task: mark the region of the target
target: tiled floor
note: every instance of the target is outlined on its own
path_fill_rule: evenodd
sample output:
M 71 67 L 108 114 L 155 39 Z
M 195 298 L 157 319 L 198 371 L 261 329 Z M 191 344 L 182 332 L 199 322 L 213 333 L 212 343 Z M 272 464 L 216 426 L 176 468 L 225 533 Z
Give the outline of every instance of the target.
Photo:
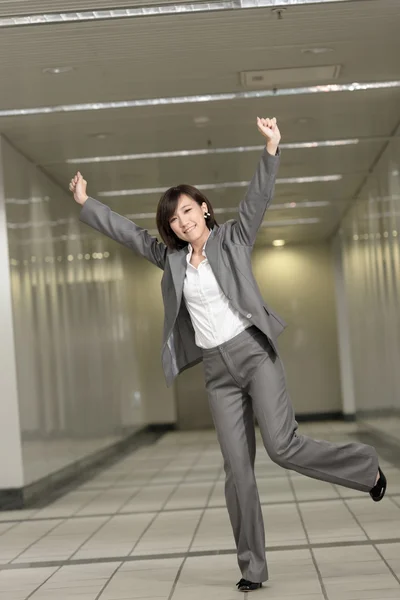
M 232 534 L 225 505 L 222 462 L 214 431 L 167 434 L 154 445 L 142 448 L 45 508 L 25 511 L 0 512 L 0 600 L 134 600 L 232 600 L 245 596 L 235 590 L 235 583 L 240 577 L 237 566 Z M 271 600 L 400 600 L 400 476 L 399 461 L 380 461 L 389 478 L 388 494 L 383 503 L 374 504 L 368 495 L 309 479 L 281 469 L 271 463 L 259 442 L 256 469 L 265 522 L 270 581 L 252 597 Z M 361 425 L 337 423 L 302 425 L 302 431 L 314 437 L 340 441 L 354 439 Z

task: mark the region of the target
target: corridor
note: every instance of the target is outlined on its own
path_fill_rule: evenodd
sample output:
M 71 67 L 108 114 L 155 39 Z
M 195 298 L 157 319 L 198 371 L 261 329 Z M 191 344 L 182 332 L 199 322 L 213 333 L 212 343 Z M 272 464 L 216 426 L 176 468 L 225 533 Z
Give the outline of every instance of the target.
M 214 431 L 174 432 L 162 436 L 157 443 L 142 447 L 50 504 L 31 510 L 0 512 L 0 600 L 211 600 L 233 600 L 243 596 L 234 587 L 240 575 L 237 567 L 232 535 L 224 502 L 224 473 Z M 265 521 L 270 580 L 255 596 L 259 600 L 368 600 L 400 599 L 400 449 L 389 456 L 387 447 L 380 455 L 389 483 L 387 497 L 377 505 L 366 495 L 284 471 L 270 462 L 259 441 L 256 470 Z M 382 419 L 358 424 L 337 422 L 300 424 L 302 433 L 335 441 L 362 438 L 366 442 L 371 435 L 387 436 L 395 448 L 399 421 Z

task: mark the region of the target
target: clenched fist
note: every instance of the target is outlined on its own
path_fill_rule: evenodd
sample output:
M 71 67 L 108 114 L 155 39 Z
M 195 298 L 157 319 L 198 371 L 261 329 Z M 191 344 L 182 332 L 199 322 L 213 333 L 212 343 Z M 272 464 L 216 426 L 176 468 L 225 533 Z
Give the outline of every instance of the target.
M 77 172 L 75 176 L 71 181 L 69 185 L 69 189 L 73 194 L 75 200 L 78 204 L 82 205 L 87 201 L 88 197 L 86 193 L 87 181 L 83 179 L 82 173 Z
M 261 118 L 257 117 L 257 125 L 258 129 L 262 135 L 266 138 L 267 142 L 267 149 L 269 153 L 275 155 L 279 145 L 281 139 L 281 135 L 277 123 L 276 118 L 268 119 L 270 118 Z

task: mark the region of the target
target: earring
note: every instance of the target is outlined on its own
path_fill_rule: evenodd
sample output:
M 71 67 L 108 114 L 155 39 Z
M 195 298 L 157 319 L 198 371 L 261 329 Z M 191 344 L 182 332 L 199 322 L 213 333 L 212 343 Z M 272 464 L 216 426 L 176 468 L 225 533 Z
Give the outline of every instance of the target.
M 205 212 L 207 213 L 204 213 L 204 217 L 206 220 L 210 218 L 210 216 L 211 216 L 209 212 Z

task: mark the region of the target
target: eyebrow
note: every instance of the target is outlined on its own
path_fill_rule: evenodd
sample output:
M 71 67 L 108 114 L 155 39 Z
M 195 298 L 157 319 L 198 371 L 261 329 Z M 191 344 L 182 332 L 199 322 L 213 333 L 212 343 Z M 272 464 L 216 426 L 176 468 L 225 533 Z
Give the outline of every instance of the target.
M 181 209 L 182 210 L 186 208 L 191 206 L 190 204 L 186 204 L 180 207 Z M 172 216 L 170 218 L 172 219 L 176 214 L 177 210 L 176 210 Z

